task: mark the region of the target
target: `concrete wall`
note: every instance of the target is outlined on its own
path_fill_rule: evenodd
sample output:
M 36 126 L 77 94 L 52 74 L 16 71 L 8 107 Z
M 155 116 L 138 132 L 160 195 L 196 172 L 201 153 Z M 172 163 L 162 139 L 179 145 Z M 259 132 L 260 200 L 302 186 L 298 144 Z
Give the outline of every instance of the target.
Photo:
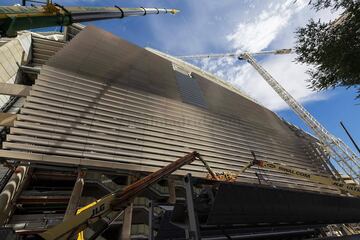
M 21 65 L 23 62 L 27 62 L 30 57 L 31 37 L 31 33 L 24 33 L 0 46 L 0 83 L 14 83 L 18 75 L 18 67 L 17 63 Z M 5 95 L 0 95 L 0 108 L 8 101 L 10 97 Z

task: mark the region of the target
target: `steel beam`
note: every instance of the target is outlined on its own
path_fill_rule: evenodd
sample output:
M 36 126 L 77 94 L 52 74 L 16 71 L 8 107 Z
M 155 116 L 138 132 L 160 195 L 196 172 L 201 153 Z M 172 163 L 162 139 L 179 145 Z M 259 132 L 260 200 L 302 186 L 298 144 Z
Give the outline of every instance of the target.
M 154 240 L 154 232 L 153 228 L 154 214 L 154 206 L 153 201 L 150 201 L 148 206 L 148 210 L 149 216 L 148 221 L 149 231 L 148 240 Z
M 70 217 L 75 215 L 78 208 L 84 185 L 84 179 L 85 171 L 81 170 L 79 170 L 77 179 L 74 186 L 71 196 L 68 202 L 68 204 L 64 217 L 63 221 L 65 221 Z
M 41 68 L 37 67 L 33 67 L 22 65 L 18 68 L 24 73 L 35 74 L 36 74 L 36 75 L 40 73 Z M 34 47 L 33 50 L 34 52 Z
M 186 206 L 188 217 L 188 222 L 187 220 L 188 228 L 188 234 L 189 240 L 199 240 L 201 239 L 199 223 L 195 209 L 194 202 L 194 192 L 193 187 L 192 178 L 191 174 L 187 174 L 184 179 L 186 194 Z
M 69 202 L 70 197 L 68 196 L 51 196 L 46 195 L 42 196 L 21 196 L 17 199 L 17 203 L 22 204 L 45 204 L 50 203 L 65 204 Z
M 125 208 L 124 212 L 122 229 L 120 238 L 118 239 L 125 240 L 131 240 L 131 231 L 132 217 L 133 207 L 133 203 L 130 204 L 130 205 Z

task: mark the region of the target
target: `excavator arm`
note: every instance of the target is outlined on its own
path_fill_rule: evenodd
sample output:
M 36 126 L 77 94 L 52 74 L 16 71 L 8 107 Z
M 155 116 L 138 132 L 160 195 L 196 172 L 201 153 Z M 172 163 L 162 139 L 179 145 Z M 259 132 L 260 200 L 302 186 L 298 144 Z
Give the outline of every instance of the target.
M 83 210 L 76 215 L 69 218 L 65 221 L 55 226 L 44 232 L 38 235 L 43 239 L 49 240 L 56 239 L 65 239 L 85 229 L 89 224 L 91 220 L 95 220 L 105 216 L 112 211 L 118 211 L 124 209 L 129 202 L 137 195 L 151 185 L 168 175 L 179 169 L 183 166 L 192 162 L 196 159 L 200 159 L 200 154 L 194 151 L 162 168 L 157 171 L 152 173 L 130 185 L 122 191 L 117 191 L 110 194 L 82 208 Z

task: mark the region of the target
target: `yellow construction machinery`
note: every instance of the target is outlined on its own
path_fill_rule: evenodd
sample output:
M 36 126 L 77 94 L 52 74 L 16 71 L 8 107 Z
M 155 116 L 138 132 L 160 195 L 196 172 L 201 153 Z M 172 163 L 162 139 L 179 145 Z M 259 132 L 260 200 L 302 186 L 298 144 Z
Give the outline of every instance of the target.
M 245 172 L 248 169 L 253 166 L 257 166 L 257 167 L 268 170 L 281 172 L 298 178 L 307 179 L 312 182 L 322 184 L 329 186 L 333 186 L 352 195 L 356 197 L 360 197 L 360 186 L 355 182 L 351 184 L 345 183 L 342 179 L 338 179 L 321 176 L 313 173 L 286 166 L 286 165 L 260 160 L 257 160 L 255 153 L 251 150 L 254 159 L 241 170 L 241 173 Z
M 47 240 L 54 239 L 66 239 L 79 233 L 91 224 L 104 217 L 111 212 L 119 212 L 125 208 L 126 206 L 133 198 L 152 184 L 158 181 L 162 178 L 170 174 L 179 169 L 183 166 L 192 162 L 197 159 L 203 162 L 206 168 L 212 176 L 216 179 L 216 176 L 210 167 L 200 155 L 200 154 L 194 151 L 162 168 L 158 171 L 154 172 L 130 185 L 123 190 L 116 191 L 96 201 L 89 204 L 77 211 L 76 215 L 70 217 L 63 222 L 38 235 L 42 238 Z M 83 239 L 82 234 L 79 235 L 80 239 Z M 98 237 L 98 233 L 94 234 Z
M 234 182 L 237 178 L 236 174 L 224 173 L 215 173 L 203 158 L 198 153 L 194 151 L 162 168 L 156 172 L 152 173 L 130 185 L 123 190 L 116 191 L 79 209 L 76 215 L 70 217 L 63 222 L 38 235 L 45 240 L 56 239 L 67 239 L 77 235 L 80 240 L 84 239 L 82 231 L 93 223 L 103 218 L 113 212 L 119 213 L 114 219 L 119 215 L 121 211 L 125 209 L 128 203 L 136 196 L 152 184 L 179 169 L 183 166 L 192 162 L 197 159 L 201 161 L 209 173 L 208 178 L 212 180 Z M 360 197 L 360 187 L 356 184 L 348 184 L 343 181 L 322 176 L 276 163 L 273 163 L 256 159 L 256 154 L 252 151 L 254 159 L 241 170 L 241 174 L 253 166 L 269 170 L 285 173 L 297 177 L 307 179 L 313 182 L 337 187 L 341 190 L 345 191 L 356 197 Z M 99 231 L 105 230 L 107 226 Z M 93 235 L 97 236 L 100 234 L 96 233 Z

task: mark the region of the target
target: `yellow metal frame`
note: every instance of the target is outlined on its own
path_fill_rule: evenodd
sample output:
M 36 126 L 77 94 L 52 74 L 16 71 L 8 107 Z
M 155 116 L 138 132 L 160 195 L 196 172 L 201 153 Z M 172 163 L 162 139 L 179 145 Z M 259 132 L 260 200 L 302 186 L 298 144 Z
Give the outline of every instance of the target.
M 309 172 L 290 167 L 281 164 L 268 162 L 267 161 L 253 160 L 249 164 L 245 166 L 241 172 L 245 172 L 249 168 L 254 165 L 268 170 L 280 171 L 281 172 L 292 176 L 309 180 L 309 181 L 335 187 L 339 189 L 347 192 L 356 197 L 360 197 L 360 186 L 355 183 L 353 184 L 348 184 L 340 180 L 334 179 L 328 177 L 320 176 L 316 174 Z
M 93 202 L 77 210 L 76 214 L 78 215 L 79 214 L 85 210 L 86 210 L 95 205 L 95 203 L 96 205 L 98 201 L 94 201 L 96 202 Z M 77 240 L 85 240 L 84 231 L 80 231 L 82 232 L 79 232 L 77 236 Z

